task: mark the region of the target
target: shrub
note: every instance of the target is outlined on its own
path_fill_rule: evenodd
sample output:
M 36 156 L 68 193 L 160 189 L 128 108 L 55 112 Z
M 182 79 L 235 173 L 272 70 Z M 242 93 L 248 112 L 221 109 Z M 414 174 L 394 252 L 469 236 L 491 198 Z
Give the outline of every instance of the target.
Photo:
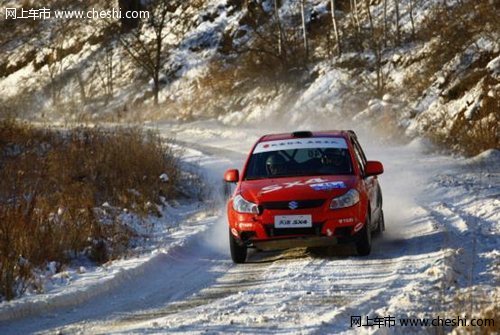
M 9 300 L 25 290 L 30 281 L 33 269 L 43 267 L 48 260 L 64 264 L 77 254 L 84 253 L 96 261 L 104 262 L 124 251 L 128 241 L 133 232 L 117 218 L 121 208 L 129 208 L 142 215 L 149 213 L 153 207 L 150 203 L 161 203 L 161 197 L 168 199 L 176 196 L 176 185 L 180 174 L 176 157 L 169 146 L 165 145 L 158 134 L 135 128 L 100 129 L 96 128 L 79 128 L 62 131 L 36 128 L 11 121 L 0 121 L 0 295 Z M 168 182 L 161 181 L 159 177 L 163 172 L 169 176 Z M 110 203 L 109 210 L 98 208 L 105 202 Z

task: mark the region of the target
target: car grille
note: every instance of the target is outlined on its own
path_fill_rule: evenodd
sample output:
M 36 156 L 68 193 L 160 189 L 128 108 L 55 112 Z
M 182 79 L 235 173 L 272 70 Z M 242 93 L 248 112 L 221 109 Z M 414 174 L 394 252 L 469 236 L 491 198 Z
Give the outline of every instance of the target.
M 290 235 L 299 235 L 316 236 L 320 236 L 323 226 L 323 222 L 319 223 L 313 223 L 313 227 L 305 228 L 276 228 L 271 224 L 265 225 L 265 229 L 268 237 L 283 236 Z
M 350 237 L 351 235 L 351 227 L 340 227 L 335 229 L 335 235 L 341 237 Z
M 262 209 L 267 210 L 291 210 L 290 205 L 291 201 L 295 203 L 293 210 L 304 209 L 314 208 L 319 207 L 323 205 L 326 199 L 315 199 L 311 200 L 283 201 L 269 202 L 265 202 L 260 205 Z

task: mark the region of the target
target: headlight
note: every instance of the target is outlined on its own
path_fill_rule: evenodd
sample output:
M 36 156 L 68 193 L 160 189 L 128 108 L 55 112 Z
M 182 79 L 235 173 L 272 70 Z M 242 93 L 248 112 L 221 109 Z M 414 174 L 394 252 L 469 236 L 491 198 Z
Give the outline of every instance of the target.
M 359 202 L 360 199 L 358 190 L 352 189 L 346 193 L 333 199 L 330 205 L 330 209 L 336 209 L 349 207 L 354 205 Z
M 246 200 L 240 195 L 236 195 L 233 200 L 233 209 L 238 212 L 241 213 L 248 213 L 257 214 L 259 213 L 258 206 L 255 204 Z

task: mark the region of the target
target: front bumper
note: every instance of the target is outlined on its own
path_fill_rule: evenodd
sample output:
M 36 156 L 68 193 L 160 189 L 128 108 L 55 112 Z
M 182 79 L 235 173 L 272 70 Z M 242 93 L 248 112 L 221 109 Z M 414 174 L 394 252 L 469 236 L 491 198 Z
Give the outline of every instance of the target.
M 353 242 L 355 238 L 356 233 L 362 229 L 366 221 L 365 218 L 366 212 L 359 204 L 351 207 L 335 210 L 324 209 L 310 210 L 291 210 L 287 211 L 281 210 L 264 211 L 264 213 L 259 215 L 238 213 L 229 208 L 229 222 L 232 233 L 240 243 L 258 248 L 264 250 L 293 248 L 296 247 L 321 247 Z M 307 214 L 312 216 L 312 227 L 306 228 L 275 228 L 274 223 L 274 216 L 279 215 L 305 215 Z

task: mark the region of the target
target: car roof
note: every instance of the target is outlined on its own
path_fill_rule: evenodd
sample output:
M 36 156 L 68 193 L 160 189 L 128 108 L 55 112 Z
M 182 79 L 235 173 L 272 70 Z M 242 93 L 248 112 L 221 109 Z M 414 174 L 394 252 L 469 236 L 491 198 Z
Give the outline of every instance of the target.
M 301 131 L 289 133 L 269 134 L 265 135 L 260 138 L 259 142 L 264 142 L 268 141 L 281 140 L 293 139 L 304 138 L 331 137 L 342 137 L 347 138 L 349 135 L 356 136 L 353 130 L 330 130 L 328 131 Z

